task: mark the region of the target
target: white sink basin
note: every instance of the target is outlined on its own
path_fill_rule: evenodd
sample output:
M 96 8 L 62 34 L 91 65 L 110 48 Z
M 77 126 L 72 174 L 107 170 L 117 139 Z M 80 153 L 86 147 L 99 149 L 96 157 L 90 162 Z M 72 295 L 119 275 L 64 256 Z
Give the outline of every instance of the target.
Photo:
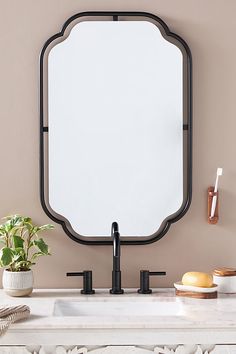
M 114 300 L 99 301 L 95 300 L 87 301 L 72 301 L 58 300 L 55 302 L 53 316 L 97 316 L 101 317 L 108 316 L 117 316 L 121 317 L 126 316 L 175 316 L 180 314 L 181 308 L 181 304 L 174 301 L 164 301 L 159 300 L 153 301 L 139 300 L 135 299 L 129 299 L 120 301 Z

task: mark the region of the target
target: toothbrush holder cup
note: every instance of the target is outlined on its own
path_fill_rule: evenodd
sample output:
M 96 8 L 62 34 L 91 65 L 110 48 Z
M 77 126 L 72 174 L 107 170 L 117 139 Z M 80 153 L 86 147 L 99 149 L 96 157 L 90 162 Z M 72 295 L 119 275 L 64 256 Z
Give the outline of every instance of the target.
M 214 187 L 212 186 L 210 186 L 207 191 L 208 195 L 208 223 L 211 224 L 217 224 L 219 219 L 219 212 L 218 214 L 219 208 L 219 191 L 215 192 L 214 191 Z M 216 204 L 215 211 L 213 217 L 211 217 L 211 213 L 213 198 L 215 195 L 216 197 Z

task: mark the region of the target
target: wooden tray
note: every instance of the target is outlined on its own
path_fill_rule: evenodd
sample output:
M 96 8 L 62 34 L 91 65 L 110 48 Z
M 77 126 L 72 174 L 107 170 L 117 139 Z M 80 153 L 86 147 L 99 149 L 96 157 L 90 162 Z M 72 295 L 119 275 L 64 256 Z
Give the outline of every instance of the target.
M 176 296 L 187 297 L 201 299 L 212 299 L 217 298 L 217 291 L 212 292 L 208 293 L 194 292 L 179 290 L 176 289 Z

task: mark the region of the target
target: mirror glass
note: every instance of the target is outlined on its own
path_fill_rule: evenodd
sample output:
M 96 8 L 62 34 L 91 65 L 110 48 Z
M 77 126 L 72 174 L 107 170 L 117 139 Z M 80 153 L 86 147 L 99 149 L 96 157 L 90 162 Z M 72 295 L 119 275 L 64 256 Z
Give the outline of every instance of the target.
M 165 221 L 178 213 L 185 203 L 184 170 L 184 85 L 183 54 L 178 46 L 165 38 L 158 27 L 150 21 L 105 21 L 97 20 L 78 22 L 71 30 L 67 37 L 49 49 L 47 60 L 47 108 L 48 130 L 48 187 L 47 198 L 50 211 L 65 220 L 74 236 L 90 238 L 110 238 L 110 230 L 112 222 L 118 222 L 121 236 L 128 239 L 149 237 L 157 233 L 164 227 Z

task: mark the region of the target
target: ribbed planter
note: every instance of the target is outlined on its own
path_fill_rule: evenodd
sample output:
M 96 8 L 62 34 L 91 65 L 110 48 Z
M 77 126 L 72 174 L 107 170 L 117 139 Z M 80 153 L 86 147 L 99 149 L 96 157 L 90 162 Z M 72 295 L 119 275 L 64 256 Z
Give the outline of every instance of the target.
M 12 272 L 8 270 L 4 270 L 3 275 L 2 282 L 3 288 L 6 293 L 11 296 L 26 296 L 31 294 L 33 290 L 33 274 L 32 270 L 26 271 L 16 272 Z

